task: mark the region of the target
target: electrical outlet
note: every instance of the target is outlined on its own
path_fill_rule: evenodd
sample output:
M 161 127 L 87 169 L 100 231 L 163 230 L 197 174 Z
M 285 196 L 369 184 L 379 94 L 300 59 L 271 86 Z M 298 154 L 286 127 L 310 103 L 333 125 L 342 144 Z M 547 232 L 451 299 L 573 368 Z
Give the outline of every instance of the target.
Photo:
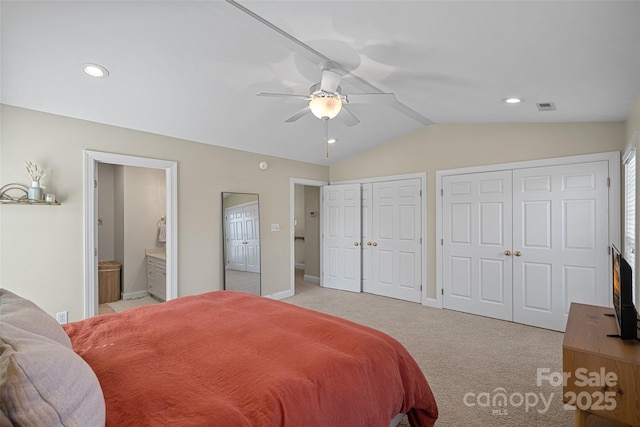
M 66 324 L 68 321 L 68 313 L 67 311 L 64 311 L 56 313 L 56 320 L 61 324 Z

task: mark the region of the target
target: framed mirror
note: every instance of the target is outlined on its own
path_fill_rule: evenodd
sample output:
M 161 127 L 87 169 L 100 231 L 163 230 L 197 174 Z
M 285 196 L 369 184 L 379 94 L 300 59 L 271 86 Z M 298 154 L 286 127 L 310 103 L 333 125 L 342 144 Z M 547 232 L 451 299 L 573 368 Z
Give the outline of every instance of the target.
M 223 248 L 224 278 L 223 289 L 243 292 L 261 295 L 261 287 L 260 272 L 261 268 L 260 219 L 258 194 L 227 192 L 222 192 Z

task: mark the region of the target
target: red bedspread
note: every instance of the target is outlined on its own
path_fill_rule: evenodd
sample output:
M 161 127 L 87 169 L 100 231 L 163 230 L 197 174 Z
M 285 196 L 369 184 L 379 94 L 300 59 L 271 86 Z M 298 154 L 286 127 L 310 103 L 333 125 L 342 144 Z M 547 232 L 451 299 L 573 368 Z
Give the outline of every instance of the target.
M 432 426 L 437 416 L 437 407 L 429 385 L 416 363 L 400 343 L 379 331 L 338 318 L 266 298 L 227 291 L 218 291 L 87 319 L 64 325 L 76 352 L 83 357 L 94 370 L 101 384 L 106 401 L 107 425 L 166 426 L 385 426 L 397 413 L 407 412 L 412 426 Z

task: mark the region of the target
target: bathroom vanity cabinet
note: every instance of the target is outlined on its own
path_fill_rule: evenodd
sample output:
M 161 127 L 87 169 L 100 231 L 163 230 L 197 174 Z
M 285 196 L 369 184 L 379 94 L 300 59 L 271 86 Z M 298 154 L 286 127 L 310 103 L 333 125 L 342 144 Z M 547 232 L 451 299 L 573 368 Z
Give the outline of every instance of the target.
M 162 257 L 150 255 L 146 255 L 147 263 L 147 274 L 148 292 L 153 296 L 164 301 L 166 300 L 166 259 Z

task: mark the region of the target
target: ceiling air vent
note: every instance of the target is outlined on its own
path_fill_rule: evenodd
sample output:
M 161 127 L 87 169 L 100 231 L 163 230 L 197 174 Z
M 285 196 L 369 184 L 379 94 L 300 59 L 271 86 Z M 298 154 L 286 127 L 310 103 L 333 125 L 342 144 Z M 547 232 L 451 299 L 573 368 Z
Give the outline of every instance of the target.
M 551 102 L 548 102 L 544 103 L 538 103 L 536 104 L 539 111 L 555 111 L 556 109 L 555 104 Z

